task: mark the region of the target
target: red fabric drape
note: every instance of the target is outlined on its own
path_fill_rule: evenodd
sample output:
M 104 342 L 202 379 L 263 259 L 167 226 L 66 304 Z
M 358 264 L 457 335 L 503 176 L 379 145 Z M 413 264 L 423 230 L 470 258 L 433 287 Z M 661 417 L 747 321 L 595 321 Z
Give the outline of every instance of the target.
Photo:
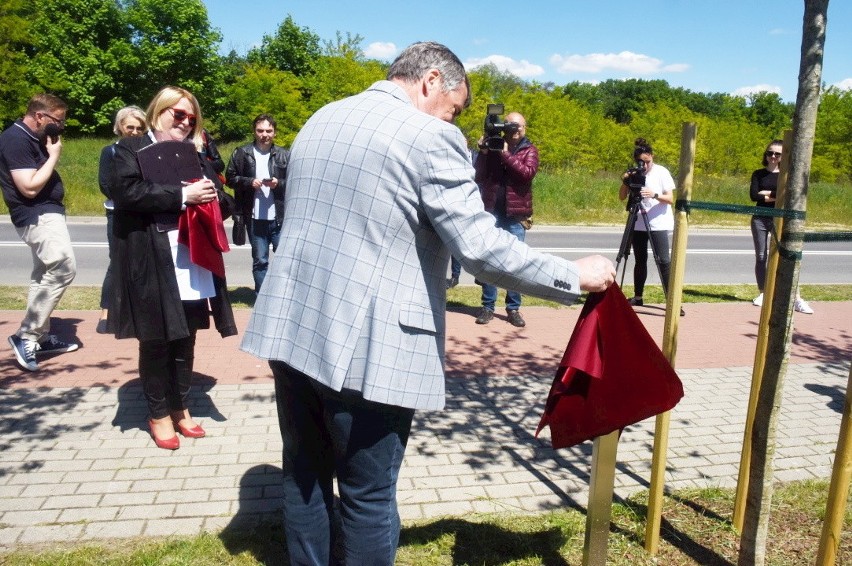
M 616 283 L 605 292 L 589 295 L 567 346 L 550 391 L 543 416 L 536 431 L 536 435 L 546 426 L 550 427 L 553 448 L 567 447 L 611 432 L 673 408 L 683 396 L 683 388 L 679 378 L 626 299 Z
M 221 278 L 225 278 L 225 271 L 222 253 L 230 250 L 223 224 L 219 202 L 215 200 L 207 203 L 189 206 L 180 214 L 178 226 L 178 241 L 189 248 L 191 262 L 207 269 Z

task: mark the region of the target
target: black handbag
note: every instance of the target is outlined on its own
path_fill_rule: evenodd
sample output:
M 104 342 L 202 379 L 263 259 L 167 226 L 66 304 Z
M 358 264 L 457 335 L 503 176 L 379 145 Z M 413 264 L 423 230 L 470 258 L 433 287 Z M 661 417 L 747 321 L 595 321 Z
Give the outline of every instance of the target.
M 241 246 L 246 244 L 246 228 L 245 221 L 242 214 L 233 214 L 232 243 L 237 246 Z

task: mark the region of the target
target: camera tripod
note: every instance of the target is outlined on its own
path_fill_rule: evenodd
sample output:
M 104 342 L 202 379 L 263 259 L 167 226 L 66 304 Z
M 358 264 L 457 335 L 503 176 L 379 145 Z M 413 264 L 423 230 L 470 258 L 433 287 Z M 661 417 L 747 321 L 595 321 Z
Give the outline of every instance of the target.
M 668 287 L 667 274 L 663 274 L 661 266 L 659 253 L 654 239 L 651 235 L 650 223 L 647 217 L 647 212 L 640 206 L 642 198 L 637 187 L 629 186 L 628 203 L 626 209 L 629 212 L 619 250 L 616 257 L 615 268 L 617 272 L 622 259 L 629 257 L 637 216 L 641 216 L 647 233 L 655 264 L 657 268 L 665 297 L 667 295 Z M 619 286 L 623 286 L 624 277 L 626 270 L 626 262 L 622 270 L 621 279 Z

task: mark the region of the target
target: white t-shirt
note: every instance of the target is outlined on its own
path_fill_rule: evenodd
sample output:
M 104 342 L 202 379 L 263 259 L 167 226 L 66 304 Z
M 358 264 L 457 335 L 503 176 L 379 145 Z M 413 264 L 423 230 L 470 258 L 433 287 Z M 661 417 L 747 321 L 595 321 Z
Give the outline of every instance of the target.
M 275 219 L 275 212 L 274 199 L 269 186 L 262 185 L 255 193 L 253 218 L 257 220 L 271 220 Z M 253 152 L 255 160 L 255 178 L 266 179 L 271 177 L 269 170 L 269 164 L 270 152 L 263 153 L 253 146 Z
M 674 227 L 674 217 L 670 205 L 650 197 L 641 199 L 640 206 L 646 211 L 651 231 L 672 231 Z M 646 175 L 645 187 L 659 194 L 672 194 L 676 186 L 671 174 L 664 166 L 654 163 Z M 646 231 L 645 223 L 640 214 L 636 216 L 635 231 Z

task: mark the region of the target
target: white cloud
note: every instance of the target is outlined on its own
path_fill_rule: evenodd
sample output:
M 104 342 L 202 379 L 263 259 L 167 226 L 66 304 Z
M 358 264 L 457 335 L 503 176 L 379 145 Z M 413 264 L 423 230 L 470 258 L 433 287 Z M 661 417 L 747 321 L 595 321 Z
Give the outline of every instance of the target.
M 836 87 L 841 90 L 852 90 L 852 78 L 847 78 L 843 80 L 832 85 Z
M 368 45 L 364 52 L 364 56 L 371 59 L 390 60 L 394 58 L 397 54 L 398 50 L 395 44 L 391 42 L 373 42 Z
M 666 65 L 660 59 L 627 51 L 623 51 L 619 53 L 594 53 L 583 55 L 565 55 L 555 54 L 550 57 L 549 62 L 559 73 L 599 73 L 607 71 L 619 71 L 632 76 L 652 75 L 667 72 L 683 72 L 689 69 L 689 65 L 680 63 Z
M 768 93 L 781 94 L 781 88 L 775 85 L 763 84 L 759 84 L 757 85 L 740 87 L 731 93 L 733 96 L 746 97 L 750 95 L 763 92 Z
M 500 71 L 508 72 L 520 78 L 525 78 L 538 76 L 544 74 L 545 70 L 541 66 L 531 63 L 526 60 L 517 61 L 509 57 L 501 55 L 490 55 L 484 58 L 472 58 L 467 60 L 464 64 L 467 69 L 471 70 L 483 65 L 492 64 L 496 66 Z

